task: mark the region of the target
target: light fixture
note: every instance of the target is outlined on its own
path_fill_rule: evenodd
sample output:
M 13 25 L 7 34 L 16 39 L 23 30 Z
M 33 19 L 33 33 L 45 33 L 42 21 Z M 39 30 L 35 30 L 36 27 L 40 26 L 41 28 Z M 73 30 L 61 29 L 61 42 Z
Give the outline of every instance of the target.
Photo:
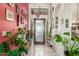
M 77 10 L 76 15 L 77 13 L 76 19 L 73 20 L 72 25 L 79 25 L 78 14 L 78 3 L 75 5 L 77 6 Z

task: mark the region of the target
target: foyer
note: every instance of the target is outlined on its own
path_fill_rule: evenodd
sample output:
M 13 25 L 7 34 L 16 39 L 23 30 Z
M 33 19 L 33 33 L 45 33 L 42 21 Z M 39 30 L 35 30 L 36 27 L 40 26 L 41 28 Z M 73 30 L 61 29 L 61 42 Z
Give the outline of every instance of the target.
M 2 56 L 6 55 L 4 56 L 64 56 L 67 54 L 64 52 L 68 52 L 69 55 L 71 55 L 69 51 L 70 51 L 71 47 L 73 47 L 74 43 L 76 42 L 76 45 L 74 46 L 76 49 L 78 47 L 75 47 L 76 46 L 79 45 L 79 44 L 78 40 L 71 40 L 75 38 L 72 37 L 78 36 L 79 36 L 79 22 L 78 17 L 79 17 L 78 13 L 79 15 L 78 9 L 79 11 L 79 4 L 77 3 L 0 3 L 0 55 Z M 78 53 L 73 53 L 73 55 L 75 55 Z M 74 39 L 79 39 L 78 37 L 77 37 Z M 64 32 L 65 34 L 65 35 L 63 34 Z M 77 52 L 79 52 L 78 50 Z

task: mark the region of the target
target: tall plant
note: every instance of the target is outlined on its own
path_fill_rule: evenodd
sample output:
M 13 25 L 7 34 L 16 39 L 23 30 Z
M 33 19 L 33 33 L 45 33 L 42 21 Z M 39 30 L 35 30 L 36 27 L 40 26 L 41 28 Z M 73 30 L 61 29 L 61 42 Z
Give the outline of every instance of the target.
M 25 32 L 23 29 L 19 28 L 17 33 L 19 36 L 19 33 L 21 37 L 17 37 L 17 41 L 16 39 L 15 44 L 19 46 L 18 51 L 19 55 L 23 55 L 22 54 L 24 51 L 27 55 L 28 52 L 28 49 L 26 45 L 27 45 L 27 44 L 24 39 L 23 36 L 24 38 L 23 34 L 24 36 Z

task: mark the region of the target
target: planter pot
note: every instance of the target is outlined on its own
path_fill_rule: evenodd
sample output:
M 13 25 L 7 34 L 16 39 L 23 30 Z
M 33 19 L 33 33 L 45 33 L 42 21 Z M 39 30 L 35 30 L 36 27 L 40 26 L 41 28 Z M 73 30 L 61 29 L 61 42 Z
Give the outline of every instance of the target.
M 29 37 L 31 40 L 32 36 L 32 35 L 30 35 Z
M 69 52 L 67 50 L 65 51 L 64 52 L 65 56 L 69 56 Z

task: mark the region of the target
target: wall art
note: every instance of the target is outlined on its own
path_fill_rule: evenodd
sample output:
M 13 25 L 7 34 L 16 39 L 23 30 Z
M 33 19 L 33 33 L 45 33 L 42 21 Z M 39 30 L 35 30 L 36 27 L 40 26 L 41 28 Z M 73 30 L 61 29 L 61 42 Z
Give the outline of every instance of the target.
M 18 16 L 17 14 L 17 26 L 19 26 L 20 18 L 19 14 Z
M 16 4 L 16 13 L 19 14 L 20 14 L 20 9 Z
M 22 16 L 21 19 L 21 24 L 24 24 L 24 18 L 26 17 Z
M 11 10 L 7 9 L 6 10 L 6 20 L 13 21 L 14 21 L 14 14 Z
M 69 28 L 69 19 L 66 19 L 65 22 L 65 27 L 68 28 Z

